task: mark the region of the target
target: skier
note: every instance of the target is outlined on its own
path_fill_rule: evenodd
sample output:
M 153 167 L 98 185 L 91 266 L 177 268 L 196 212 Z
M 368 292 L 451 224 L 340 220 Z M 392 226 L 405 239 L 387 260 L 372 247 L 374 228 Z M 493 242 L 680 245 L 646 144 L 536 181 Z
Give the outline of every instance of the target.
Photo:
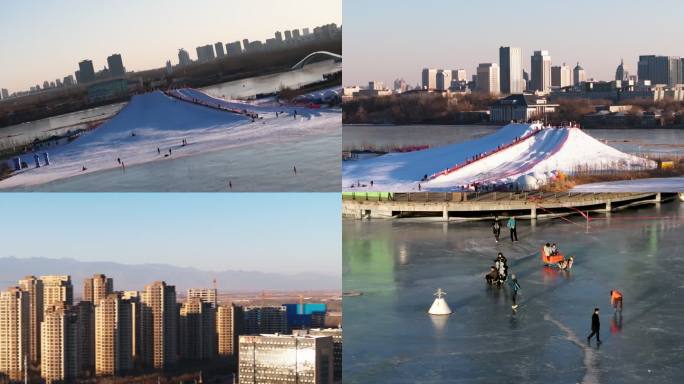
M 169 149 L 169 155 L 173 154 L 172 153 L 172 149 L 170 147 Z
M 597 340 L 597 345 L 601 345 L 600 336 L 600 325 L 599 312 L 599 308 L 595 308 L 592 317 L 591 330 L 592 330 L 591 334 L 587 337 L 587 343 L 590 343 L 591 338 L 595 335 Z
M 518 241 L 516 224 L 516 220 L 514 216 L 513 216 L 511 217 L 510 217 L 507 223 L 507 227 L 509 228 L 510 232 L 510 237 L 512 242 L 516 242 Z
M 121 160 L 122 159 L 118 158 L 117 159 L 118 164 L 121 164 Z
M 295 177 L 297 175 L 297 171 L 296 166 L 293 166 L 293 170 Z
M 160 153 L 160 149 L 158 146 L 157 151 L 159 155 Z
M 520 291 L 521 287 L 519 283 L 515 274 L 512 274 L 512 277 L 510 283 L 509 283 L 511 287 L 513 292 L 512 295 L 512 299 L 513 303 L 512 308 L 514 311 L 518 308 L 517 299 L 518 292 Z
M 421 191 L 421 185 L 422 184 L 418 183 L 418 190 Z
M 229 188 L 232 192 L 232 182 L 229 180 L 228 186 L 229 184 Z
M 371 189 L 373 187 L 374 183 L 374 182 L 372 179 L 370 182 Z
M 498 244 L 499 241 L 500 233 L 500 223 L 498 217 L 499 216 L 495 216 L 492 226 L 493 233 L 495 238 L 495 240 Z

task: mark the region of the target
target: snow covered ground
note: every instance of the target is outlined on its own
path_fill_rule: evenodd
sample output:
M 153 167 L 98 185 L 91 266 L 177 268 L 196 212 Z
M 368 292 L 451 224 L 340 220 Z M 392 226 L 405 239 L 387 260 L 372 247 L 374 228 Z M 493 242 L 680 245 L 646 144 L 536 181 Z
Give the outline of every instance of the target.
M 592 183 L 577 186 L 572 189 L 572 192 L 684 192 L 684 177 L 673 177 L 671 178 L 652 178 L 632 180 L 628 180 L 609 182 Z
M 0 182 L 0 189 L 41 184 L 56 180 L 112 168 L 121 168 L 116 158 L 122 159 L 126 166 L 201 154 L 222 149 L 273 142 L 297 141 L 309 137 L 336 134 L 340 128 L 340 111 L 336 110 L 281 106 L 274 102 L 266 103 L 252 103 L 217 99 L 193 89 L 182 89 L 177 91 L 189 97 L 235 109 L 258 113 L 260 118 L 254 122 L 246 116 L 218 110 L 175 99 L 160 92 L 156 92 L 135 96 L 115 117 L 95 130 L 68 144 L 49 151 L 51 165 L 35 168 L 32 154 L 22 155 L 22 160 L 28 163 L 29 167 Z M 182 145 L 183 138 L 187 141 L 187 145 Z M 277 117 L 275 112 L 284 112 Z
M 461 190 L 470 185 L 514 184 L 526 189 L 530 188 L 530 180 L 538 186 L 555 175 L 559 171 L 568 173 L 579 167 L 588 167 L 594 169 L 639 169 L 656 167 L 654 162 L 621 152 L 595 139 L 577 128 L 562 127 L 558 128 L 543 128 L 538 124 L 508 124 L 493 134 L 477 139 L 410 153 L 393 153 L 365 160 L 348 161 L 343 164 L 343 190 L 368 190 L 372 179 L 374 190 L 393 191 L 409 191 L 418 189 L 418 182 L 423 190 Z M 420 182 L 427 174 L 429 180 Z M 470 160 L 477 155 L 477 160 Z

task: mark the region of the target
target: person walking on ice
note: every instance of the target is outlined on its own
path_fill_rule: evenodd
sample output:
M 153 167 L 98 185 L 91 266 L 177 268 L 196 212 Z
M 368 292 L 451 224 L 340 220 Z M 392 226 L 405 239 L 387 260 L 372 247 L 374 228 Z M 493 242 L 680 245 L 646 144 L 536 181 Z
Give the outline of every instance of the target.
M 514 216 L 510 217 L 507 223 L 507 227 L 509 228 L 510 234 L 510 238 L 512 242 L 516 242 L 518 241 L 517 232 L 517 225 L 516 220 Z
M 621 292 L 617 290 L 612 290 L 610 291 L 611 299 L 611 305 L 614 309 L 616 313 L 618 312 L 622 312 L 623 304 L 623 296 Z
M 498 218 L 498 216 L 495 216 L 492 224 L 492 228 L 495 239 L 495 240 L 497 243 L 499 242 L 500 232 L 501 231 L 500 222 Z
M 512 301 L 513 303 L 512 308 L 514 311 L 518 309 L 517 298 L 518 292 L 520 291 L 521 287 L 519 283 L 515 274 L 512 274 L 511 279 L 509 283 L 511 287 L 512 291 Z
M 599 312 L 599 308 L 595 308 L 592 316 L 591 329 L 591 333 L 587 338 L 587 343 L 590 343 L 591 339 L 594 335 L 596 335 L 597 343 L 598 346 L 602 343 L 600 339 L 600 325 Z

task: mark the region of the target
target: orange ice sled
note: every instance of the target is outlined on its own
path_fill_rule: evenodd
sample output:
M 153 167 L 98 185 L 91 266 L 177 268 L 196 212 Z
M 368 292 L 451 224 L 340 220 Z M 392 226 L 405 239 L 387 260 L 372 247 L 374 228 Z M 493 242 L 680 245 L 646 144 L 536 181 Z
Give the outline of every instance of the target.
M 553 265 L 557 264 L 565 259 L 564 255 L 560 253 L 557 254 L 552 256 L 546 255 L 543 245 L 540 252 L 541 258 L 544 264 L 549 265 Z

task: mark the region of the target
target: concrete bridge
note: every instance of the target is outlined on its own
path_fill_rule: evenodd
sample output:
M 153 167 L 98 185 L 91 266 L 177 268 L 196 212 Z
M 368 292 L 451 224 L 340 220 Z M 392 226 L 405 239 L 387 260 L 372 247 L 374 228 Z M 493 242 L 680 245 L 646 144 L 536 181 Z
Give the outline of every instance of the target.
M 633 206 L 647 204 L 658 204 L 663 201 L 676 198 L 677 194 L 653 193 L 520 193 L 495 192 L 482 194 L 478 193 L 425 192 L 421 193 L 379 193 L 349 192 L 343 194 L 343 217 L 360 219 L 369 218 L 432 218 L 443 221 L 454 219 L 476 220 L 481 219 L 490 219 L 494 216 L 506 217 L 513 216 L 522 219 L 532 219 L 580 214 L 586 217 L 592 212 L 608 213 Z
M 335 60 L 336 61 L 342 61 L 342 56 L 338 54 L 333 53 L 326 51 L 317 51 L 312 53 L 311 53 L 304 58 L 292 67 L 292 70 L 299 69 L 300 69 L 313 57 L 318 56 L 329 57 Z

